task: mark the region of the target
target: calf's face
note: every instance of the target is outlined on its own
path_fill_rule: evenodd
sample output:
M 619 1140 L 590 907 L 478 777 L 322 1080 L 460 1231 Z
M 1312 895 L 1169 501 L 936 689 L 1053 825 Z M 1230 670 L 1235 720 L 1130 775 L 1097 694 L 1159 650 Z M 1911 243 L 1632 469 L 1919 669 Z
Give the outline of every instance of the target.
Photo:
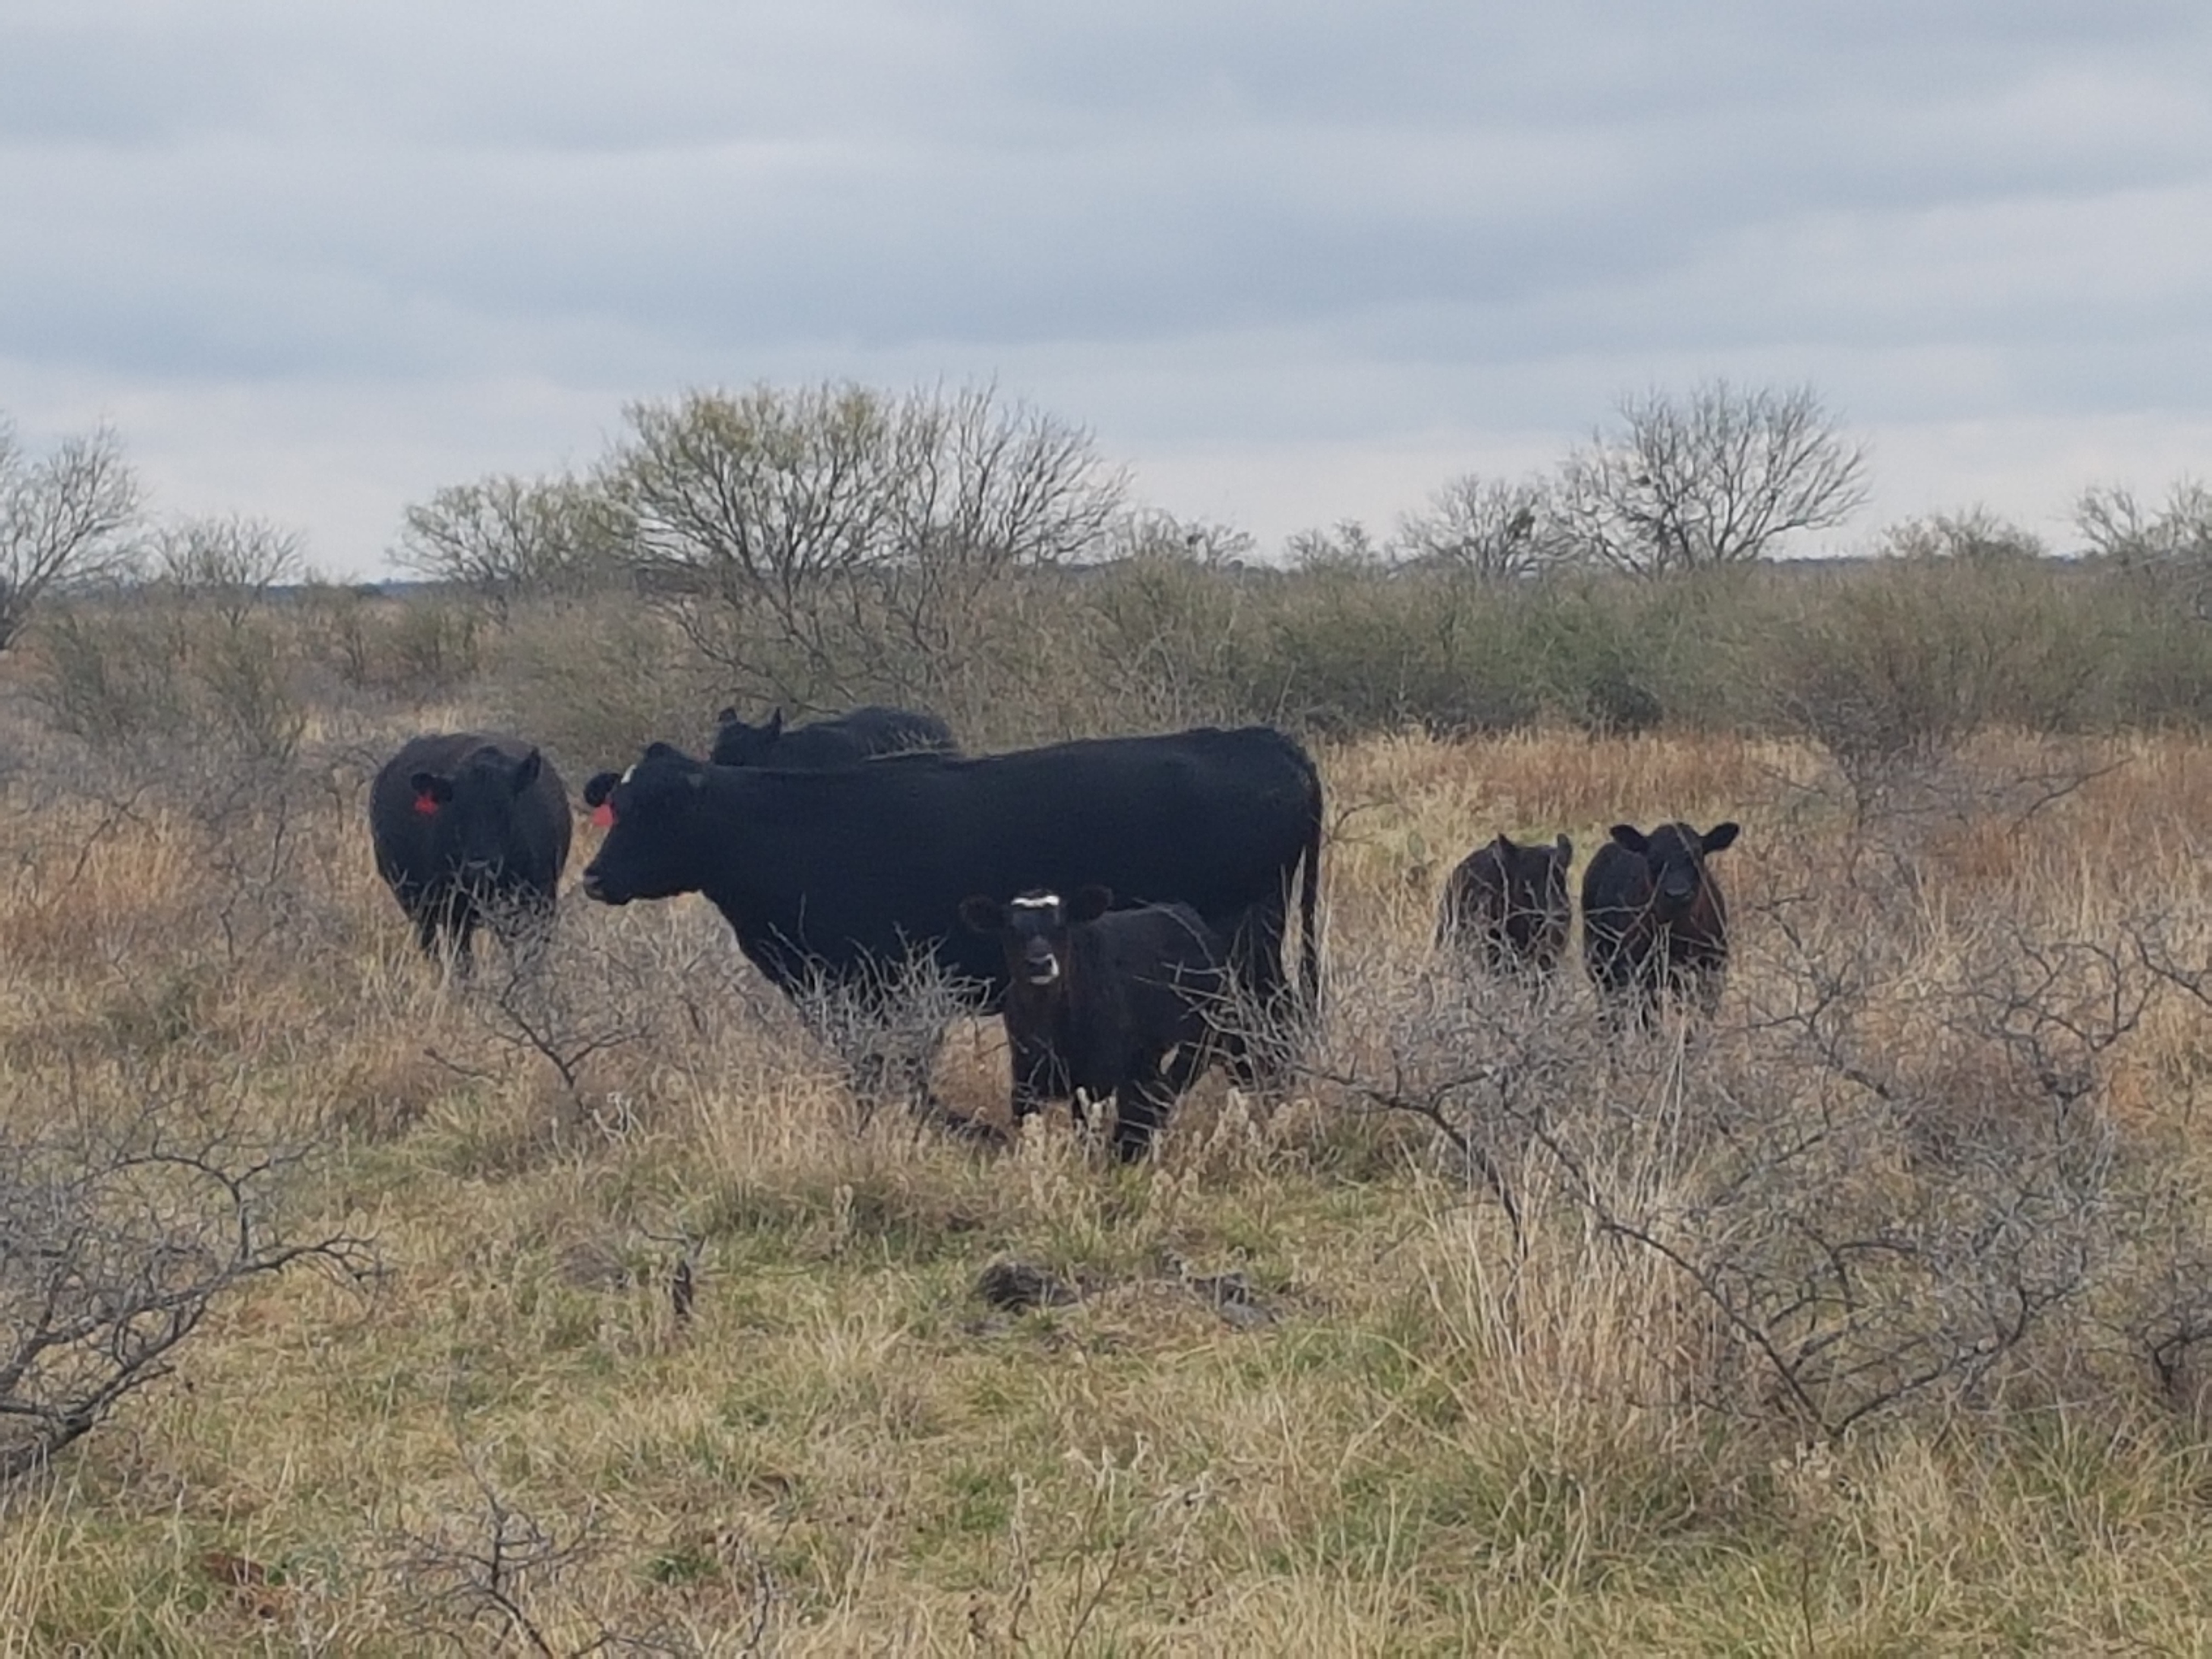
M 1704 859 L 1734 844 L 1741 827 L 1730 820 L 1701 834 L 1686 823 L 1666 823 L 1647 835 L 1631 825 L 1614 825 L 1609 833 L 1614 842 L 1643 860 L 1650 884 L 1652 909 L 1662 921 L 1671 921 L 1687 915 L 1697 904 L 1707 882 Z
M 1525 847 L 1514 842 L 1502 833 L 1496 841 L 1501 863 L 1508 873 L 1507 904 L 1509 915 L 1521 918 L 1546 919 L 1567 912 L 1567 872 L 1572 858 L 1572 842 L 1562 833 L 1550 847 Z
M 1009 975 L 1016 981 L 1043 992 L 1064 983 L 1073 927 L 1095 920 L 1110 907 L 1111 891 L 1101 886 L 1086 886 L 1067 900 L 1052 892 L 1034 889 L 1002 903 L 985 895 L 970 896 L 959 907 L 963 924 L 979 934 L 1000 937 L 1006 952 Z

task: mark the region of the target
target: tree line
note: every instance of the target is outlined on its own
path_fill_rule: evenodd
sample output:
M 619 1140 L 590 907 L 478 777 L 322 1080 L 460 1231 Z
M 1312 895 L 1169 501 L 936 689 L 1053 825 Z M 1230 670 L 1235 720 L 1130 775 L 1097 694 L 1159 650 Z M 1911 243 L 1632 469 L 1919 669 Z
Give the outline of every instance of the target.
M 848 383 L 700 392 L 631 405 L 609 453 L 585 473 L 532 477 L 501 473 L 448 486 L 407 508 L 391 557 L 399 569 L 475 592 L 494 604 L 628 585 L 777 611 L 800 639 L 820 626 L 812 601 L 826 588 L 860 589 L 925 636 L 933 613 L 1017 571 L 1089 564 L 1172 545 L 1207 563 L 1249 560 L 1253 539 L 1234 527 L 1183 521 L 1132 503 L 1127 471 L 1108 462 L 1086 429 L 984 388 L 891 392 Z M 1551 470 L 1510 478 L 1469 472 L 1449 480 L 1382 538 L 1356 520 L 1291 538 L 1291 564 L 1434 565 L 1495 580 L 1600 570 L 1655 579 L 1765 560 L 1796 536 L 1841 527 L 1868 501 L 1869 458 L 1809 386 L 1741 387 L 1714 379 L 1686 392 L 1635 393 Z M 114 432 L 100 428 L 33 457 L 0 419 L 0 647 L 47 593 L 120 580 L 151 580 L 247 597 L 304 573 L 298 538 L 260 520 L 234 516 L 149 526 L 142 488 Z M 2120 487 L 2092 486 L 2079 497 L 2074 519 L 2088 551 L 2145 562 L 2203 561 L 2212 546 L 2212 491 L 2186 480 L 2155 505 Z M 1881 550 L 1920 551 L 1948 538 L 2040 550 L 2027 533 L 1978 512 L 1893 528 Z

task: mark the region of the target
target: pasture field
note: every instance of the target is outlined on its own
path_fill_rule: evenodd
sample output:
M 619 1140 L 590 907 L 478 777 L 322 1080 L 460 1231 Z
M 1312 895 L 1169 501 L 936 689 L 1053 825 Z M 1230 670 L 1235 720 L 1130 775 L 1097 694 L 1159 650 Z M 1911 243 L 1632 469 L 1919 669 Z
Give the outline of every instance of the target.
M 1249 1099 L 1213 1077 L 1182 1105 L 1153 1165 L 1120 1170 L 1055 1115 L 997 1152 L 856 1111 L 834 1061 L 752 975 L 702 901 L 598 908 L 572 890 L 597 836 L 583 824 L 544 977 L 516 976 L 495 946 L 465 987 L 428 968 L 370 865 L 362 801 L 377 752 L 462 708 L 386 729 L 308 733 L 316 764 L 165 787 L 66 770 L 27 725 L 0 825 L 0 1127 L 9 1146 L 128 1147 L 155 1131 L 236 1168 L 270 1146 L 300 1152 L 270 1188 L 283 1237 L 358 1243 L 239 1285 L 169 1356 L 175 1368 L 0 1498 L 0 1652 L 1223 1654 L 2190 1652 L 2212 1646 L 2212 1479 L 2199 1348 L 2212 1334 L 2212 1166 L 2194 1133 L 2212 1071 L 2211 742 L 2159 735 L 2065 743 L 1996 733 L 1855 800 L 1810 749 L 1729 736 L 1376 738 L 1319 750 L 1329 796 L 1328 1020 L 1285 1098 Z M 1744 823 L 1723 856 L 1738 956 L 1717 1020 L 1608 1045 L 1576 972 L 1535 1000 L 1444 972 L 1429 939 L 1437 890 L 1455 859 L 1496 832 L 1575 837 L 1577 868 L 1613 821 Z M 992 1027 L 956 1029 L 939 1080 L 956 1109 L 1003 1117 L 1004 1060 Z M 1051 1276 L 1066 1298 L 1006 1310 L 978 1296 L 979 1275 L 1009 1262 Z

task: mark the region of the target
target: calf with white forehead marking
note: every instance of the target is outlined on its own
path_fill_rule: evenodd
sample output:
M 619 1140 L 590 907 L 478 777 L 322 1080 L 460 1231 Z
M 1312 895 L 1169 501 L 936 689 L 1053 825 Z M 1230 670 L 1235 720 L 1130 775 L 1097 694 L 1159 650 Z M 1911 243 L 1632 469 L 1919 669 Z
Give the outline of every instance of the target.
M 1066 1098 L 1080 1120 L 1085 1101 L 1115 1100 L 1115 1152 L 1126 1162 L 1144 1158 L 1171 1106 L 1212 1057 L 1217 1045 L 1208 1012 L 1224 991 L 1223 953 L 1218 939 L 1188 906 L 1171 903 L 1114 912 L 1110 891 L 1094 884 L 1070 896 L 1036 890 L 1000 902 L 986 895 L 972 896 L 960 906 L 963 924 L 979 934 L 997 937 L 1005 952 L 1009 982 L 1001 1009 L 1012 1054 L 1014 1115 L 1025 1117 L 1049 1099 Z

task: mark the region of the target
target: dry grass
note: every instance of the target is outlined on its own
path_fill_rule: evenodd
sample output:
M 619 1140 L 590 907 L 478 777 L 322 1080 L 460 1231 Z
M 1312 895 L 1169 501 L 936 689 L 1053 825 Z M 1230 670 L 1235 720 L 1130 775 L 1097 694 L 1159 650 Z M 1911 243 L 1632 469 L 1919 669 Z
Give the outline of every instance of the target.
M 1115 1169 L 1054 1118 L 995 1156 L 856 1117 L 832 1064 L 750 976 L 703 906 L 566 907 L 558 970 L 634 1010 L 640 1035 L 584 1060 L 573 1092 L 473 994 L 428 972 L 370 868 L 355 779 L 301 818 L 267 879 L 288 927 L 258 936 L 240 920 L 266 898 L 210 876 L 208 825 L 166 805 L 28 797 L 0 832 L 0 1062 L 7 1119 L 33 1125 L 61 1099 L 119 1111 L 151 1092 L 233 1105 L 267 1135 L 316 1147 L 297 1218 L 373 1237 L 383 1272 L 367 1284 L 294 1272 L 223 1303 L 162 1384 L 4 1499 L 0 1652 L 421 1651 L 441 1634 L 469 1651 L 500 1646 L 474 1567 L 501 1510 L 534 1522 L 556 1559 L 510 1582 L 544 1650 L 579 1653 L 609 1634 L 708 1652 L 2191 1651 L 2212 1638 L 2199 1408 L 2121 1352 L 1929 1413 L 1899 1411 L 1826 1442 L 1780 1413 L 1724 1415 L 1704 1395 L 1711 1323 L 1664 1261 L 1598 1240 L 1587 1213 L 1528 1188 L 1531 1250 L 1517 1258 L 1497 1203 L 1410 1121 L 1320 1087 L 1266 1109 L 1210 1080 L 1179 1115 L 1156 1167 Z M 1742 944 L 1720 1030 L 1644 1071 L 1593 1056 L 1577 1084 L 1654 1120 L 1699 1066 L 1747 1094 L 1775 1076 L 1755 1014 L 1789 1001 L 1794 896 L 1857 868 L 1909 918 L 1863 1010 L 1863 1040 L 1914 1086 L 1998 1093 L 1981 1050 L 1946 1042 L 1925 1012 L 2028 930 L 2100 939 L 2155 915 L 2173 951 L 2212 957 L 2212 901 L 2196 840 L 2212 817 L 2212 746 L 2136 738 L 2100 755 L 2125 761 L 2020 821 L 1996 811 L 2003 783 L 2053 752 L 2031 738 L 1991 738 L 1968 757 L 1965 805 L 1869 830 L 1826 794 L 1807 753 L 1726 737 L 1592 741 L 1564 733 L 1467 743 L 1376 739 L 1324 757 L 1337 830 L 1326 886 L 1347 1054 L 1387 1041 L 1356 1002 L 1394 962 L 1419 982 L 1443 872 L 1494 832 L 1572 835 L 1583 857 L 1615 820 L 1741 818 L 1747 836 L 1723 860 Z M 2190 1136 L 2212 1063 L 2203 1004 L 2164 987 L 2100 1072 L 2098 1106 L 2192 1194 L 2206 1176 Z M 1008 1256 L 1044 1264 L 1085 1291 L 1073 1304 L 1002 1315 L 971 1294 L 978 1271 Z M 957 1105 L 998 1113 L 1005 1062 L 981 1028 L 956 1033 L 940 1080 Z M 1867 915 L 1840 886 L 1803 911 L 1819 951 L 1853 951 Z M 1225 1318 L 1203 1280 L 1238 1273 L 1265 1320 Z M 1587 1012 L 1571 981 L 1561 1030 Z

